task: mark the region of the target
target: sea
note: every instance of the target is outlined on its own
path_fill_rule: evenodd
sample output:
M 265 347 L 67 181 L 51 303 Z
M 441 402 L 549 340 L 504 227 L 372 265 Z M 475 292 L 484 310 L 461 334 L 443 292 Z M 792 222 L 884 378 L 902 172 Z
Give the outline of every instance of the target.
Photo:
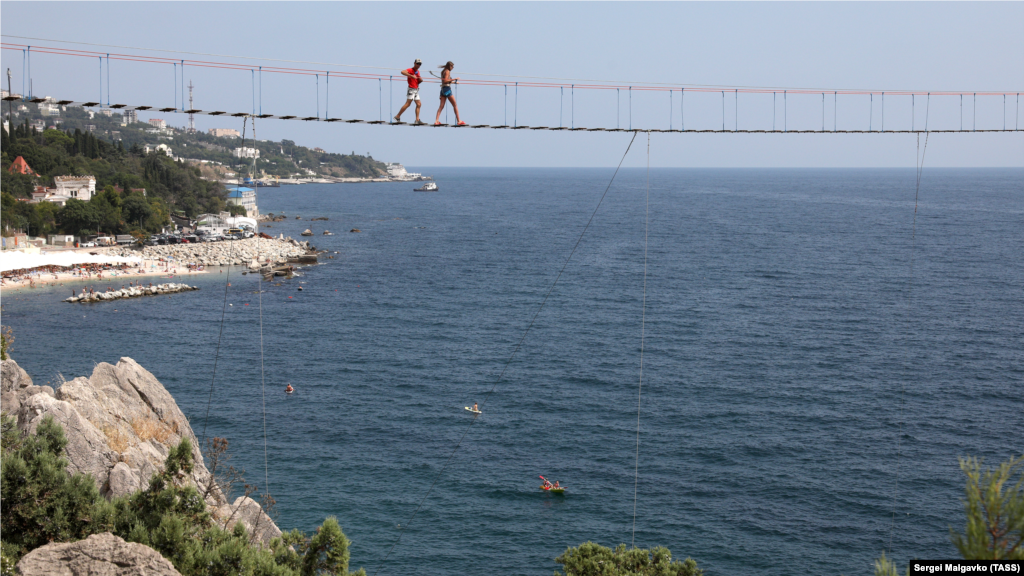
M 304 185 L 259 189 L 260 210 L 288 216 L 263 231 L 294 237 L 309 227 L 322 259 L 293 278 L 263 282 L 235 267 L 185 279 L 201 291 L 88 305 L 62 303 L 70 285 L 4 294 L 2 322 L 15 332 L 12 354 L 39 385 L 90 374 L 96 364 L 131 356 L 168 387 L 199 436 L 228 438 L 234 466 L 275 499 L 279 527 L 309 532 L 334 515 L 351 541 L 351 566 L 373 574 L 550 575 L 561 552 L 583 543 L 669 548 L 677 560 L 692 556 L 708 575 L 867 575 L 883 551 L 897 560 L 956 557 L 949 530 L 962 530 L 965 477 L 957 459 L 973 456 L 992 466 L 1024 452 L 1024 169 L 924 169 L 918 188 L 914 169 L 651 169 L 622 169 L 609 189 L 613 169 L 481 169 L 419 167 L 439 183 L 438 193 L 413 192 L 414 183 Z M 543 493 L 540 475 L 567 487 L 564 497 Z M 465 411 L 478 402 L 481 416 Z

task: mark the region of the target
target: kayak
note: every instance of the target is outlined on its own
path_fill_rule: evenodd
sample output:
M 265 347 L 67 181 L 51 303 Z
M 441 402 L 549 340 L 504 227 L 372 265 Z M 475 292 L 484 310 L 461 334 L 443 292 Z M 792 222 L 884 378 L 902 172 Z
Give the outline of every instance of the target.
M 482 412 L 478 410 L 474 410 L 470 407 L 465 407 L 465 410 L 478 415 L 482 413 Z
M 546 488 L 545 486 L 541 485 L 540 487 L 542 491 L 544 491 L 556 494 L 564 494 L 565 490 L 565 488 L 564 487 L 554 488 Z

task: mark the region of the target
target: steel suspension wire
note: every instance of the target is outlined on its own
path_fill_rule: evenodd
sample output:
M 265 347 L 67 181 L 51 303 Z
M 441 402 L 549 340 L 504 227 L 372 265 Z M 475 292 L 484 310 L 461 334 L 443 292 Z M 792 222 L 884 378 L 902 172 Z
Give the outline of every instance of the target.
M 646 290 L 647 278 L 649 215 L 650 169 L 650 132 L 647 132 L 647 179 L 645 213 L 644 258 L 643 286 L 640 359 L 637 411 L 635 467 L 633 516 L 631 547 L 635 549 L 635 537 L 638 483 L 638 470 L 640 438 L 641 397 L 642 393 L 643 357 L 644 350 L 645 332 Z
M 577 250 L 583 238 L 593 221 L 620 169 L 636 137 L 636 132 L 634 132 L 629 144 L 599 201 L 551 286 L 546 293 L 534 315 L 492 386 L 479 405 L 484 406 L 496 389 L 508 368 L 521 348 L 540 313 L 544 307 L 571 259 Z M 465 428 L 463 433 L 427 491 L 408 520 L 402 524 L 398 537 L 389 549 L 372 575 L 376 576 L 380 572 L 396 546 L 400 543 L 405 531 L 416 516 L 451 462 L 477 419 L 475 416 Z
M 916 181 L 915 198 L 912 229 L 912 241 L 909 262 L 909 273 L 907 283 L 907 330 L 909 335 L 909 315 L 910 311 L 914 265 L 914 258 L 916 250 L 916 224 L 920 186 L 928 140 L 930 133 L 926 133 L 925 145 L 923 151 L 915 154 Z M 894 535 L 901 453 L 901 446 L 903 422 L 903 416 L 905 404 L 906 378 L 902 378 L 897 442 L 897 455 L 895 471 L 895 480 L 888 551 L 891 557 L 892 551 L 892 543 Z M 917 135 L 917 146 L 920 151 L 920 135 Z
M 228 291 L 230 284 L 230 273 L 231 267 L 229 266 L 226 274 L 224 296 L 222 306 L 222 315 L 213 365 L 207 411 L 204 419 L 203 430 L 200 443 L 200 449 L 205 443 L 207 427 L 212 405 L 212 399 L 223 334 L 226 314 Z M 243 129 L 241 139 L 244 146 L 248 117 L 243 119 Z M 237 177 L 237 186 L 240 187 L 242 182 L 241 169 Z

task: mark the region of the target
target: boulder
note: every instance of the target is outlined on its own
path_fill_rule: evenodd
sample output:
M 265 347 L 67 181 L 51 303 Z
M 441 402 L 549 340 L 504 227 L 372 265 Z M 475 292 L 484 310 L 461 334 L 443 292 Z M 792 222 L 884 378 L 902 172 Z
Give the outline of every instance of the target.
M 94 478 L 101 493 L 108 498 L 128 495 L 148 486 L 151 476 L 161 470 L 171 448 L 187 437 L 191 442 L 195 466 L 192 475 L 183 481 L 192 483 L 204 494 L 211 513 L 225 525 L 243 521 L 251 533 L 256 533 L 260 542 L 266 543 L 282 533 L 254 500 L 241 498 L 230 504 L 206 468 L 197 437 L 172 396 L 154 376 L 132 359 L 124 357 L 115 365 L 99 363 L 89 378 L 79 377 L 63 383 L 55 392 L 48 386 L 34 386 L 30 377 L 13 361 L 3 362 L 3 409 L 16 417 L 19 429 L 27 433 L 34 432 L 45 415 L 51 415 L 64 429 L 68 442 L 65 452 L 71 473 L 86 473 Z
M 68 543 L 52 543 L 33 550 L 24 556 L 16 566 L 16 573 L 25 576 L 181 576 L 172 564 L 155 550 L 142 544 L 128 542 L 110 533 L 93 534 L 84 540 Z

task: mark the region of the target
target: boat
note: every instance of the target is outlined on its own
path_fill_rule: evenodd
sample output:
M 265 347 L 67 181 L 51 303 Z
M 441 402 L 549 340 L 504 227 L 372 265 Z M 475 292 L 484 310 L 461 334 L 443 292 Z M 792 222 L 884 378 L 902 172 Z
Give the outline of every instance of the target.
M 435 182 L 426 182 L 423 186 L 419 188 L 415 188 L 414 191 L 428 192 L 433 191 L 438 191 L 439 189 Z
M 309 230 L 307 227 L 307 229 L 303 231 L 300 235 L 303 236 L 313 236 L 313 233 L 310 228 Z
M 543 485 L 541 485 L 540 488 L 543 491 L 555 494 L 564 494 L 565 490 L 565 487 L 553 488 L 547 488 Z
M 482 412 L 479 410 L 475 410 L 472 408 L 467 406 L 465 409 L 466 410 L 477 415 L 481 414 Z
M 334 235 L 333 233 L 327 230 L 326 229 L 323 233 L 323 235 L 328 236 Z

